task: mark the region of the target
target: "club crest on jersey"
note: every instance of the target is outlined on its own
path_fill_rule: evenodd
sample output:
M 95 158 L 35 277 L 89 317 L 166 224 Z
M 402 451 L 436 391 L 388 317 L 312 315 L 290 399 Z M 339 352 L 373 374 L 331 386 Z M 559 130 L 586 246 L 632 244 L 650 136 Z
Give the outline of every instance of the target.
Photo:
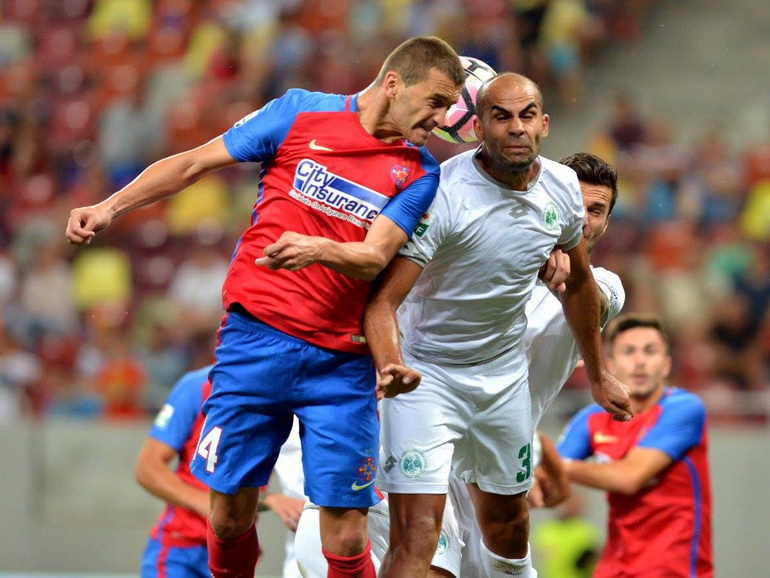
M 433 215 L 429 212 L 425 212 L 420 219 L 416 226 L 415 225 L 414 234 L 419 237 L 423 237 L 433 220 Z
M 360 461 L 357 468 L 357 473 L 358 479 L 365 483 L 374 480 L 377 470 L 376 458 L 372 457 L 367 457 Z
M 410 170 L 409 168 L 401 165 L 396 165 L 391 168 L 391 177 L 393 181 L 397 188 L 401 189 L 404 185 L 409 176 Z
M 554 202 L 548 202 L 545 207 L 542 214 L 542 223 L 545 228 L 550 231 L 554 231 L 559 227 L 560 215 L 558 208 Z
M 384 195 L 333 173 L 325 166 L 309 159 L 303 159 L 298 163 L 293 180 L 293 188 L 288 195 L 315 210 L 322 212 L 329 216 L 347 221 L 359 227 L 368 228 L 389 199 Z

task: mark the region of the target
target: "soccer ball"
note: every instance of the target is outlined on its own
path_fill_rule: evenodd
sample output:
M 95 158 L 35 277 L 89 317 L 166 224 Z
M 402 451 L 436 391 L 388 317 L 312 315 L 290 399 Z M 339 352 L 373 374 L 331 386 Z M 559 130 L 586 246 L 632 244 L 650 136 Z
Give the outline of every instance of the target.
M 466 77 L 465 82 L 457 102 L 448 109 L 447 116 L 448 125 L 434 128 L 433 133 L 444 140 L 454 143 L 471 143 L 478 140 L 473 129 L 473 121 L 475 114 L 475 105 L 477 93 L 482 84 L 497 74 L 489 65 L 482 61 L 471 57 L 461 56 L 460 59 L 465 71 Z

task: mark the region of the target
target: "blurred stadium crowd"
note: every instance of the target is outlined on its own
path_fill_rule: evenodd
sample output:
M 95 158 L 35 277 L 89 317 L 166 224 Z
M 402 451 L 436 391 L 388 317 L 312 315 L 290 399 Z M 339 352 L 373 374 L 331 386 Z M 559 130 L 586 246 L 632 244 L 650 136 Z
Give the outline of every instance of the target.
M 243 165 L 206 177 L 175 198 L 121 218 L 87 250 L 68 248 L 63 234 L 69 209 L 98 201 L 134 178 L 151 161 L 204 143 L 291 86 L 348 94 L 363 89 L 390 48 L 408 36 L 438 33 L 462 54 L 482 59 L 498 70 L 520 70 L 535 78 L 558 105 L 580 109 L 583 69 L 597 53 L 640 38 L 649 0 L 1 0 L 0 13 L 0 421 L 29 416 L 130 419 L 154 412 L 183 371 L 209 363 L 221 312 L 219 290 L 237 234 L 246 227 L 257 191 L 258 167 Z M 676 346 L 676 383 L 702 393 L 711 407 L 723 416 L 766 418 L 770 367 L 770 144 L 734 151 L 715 128 L 689 147 L 678 144 L 664 122 L 643 115 L 631 94 L 618 93 L 604 126 L 586 137 L 591 151 L 616 164 L 623 179 L 609 234 L 598 248 L 594 261 L 621 274 L 628 293 L 627 310 L 656 310 L 670 323 Z M 433 138 L 430 147 L 441 161 L 461 149 Z M 578 371 L 569 385 L 584 387 Z

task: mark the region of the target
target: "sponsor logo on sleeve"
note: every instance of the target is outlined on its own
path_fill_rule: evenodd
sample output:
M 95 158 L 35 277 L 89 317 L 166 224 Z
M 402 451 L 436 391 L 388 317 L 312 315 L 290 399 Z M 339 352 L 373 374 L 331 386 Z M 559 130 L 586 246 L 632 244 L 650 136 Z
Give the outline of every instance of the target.
M 433 220 L 432 214 L 428 212 L 425 212 L 415 227 L 414 234 L 419 237 L 423 237 Z

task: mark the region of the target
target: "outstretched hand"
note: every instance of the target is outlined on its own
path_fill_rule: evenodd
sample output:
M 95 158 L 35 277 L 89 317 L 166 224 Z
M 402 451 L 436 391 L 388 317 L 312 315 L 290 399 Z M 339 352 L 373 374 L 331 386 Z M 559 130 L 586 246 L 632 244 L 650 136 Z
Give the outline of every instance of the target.
M 605 370 L 600 381 L 592 384 L 591 389 L 592 396 L 595 401 L 613 416 L 612 420 L 624 422 L 631 420 L 633 416 L 630 399 L 630 391 L 628 386 L 620 381 L 612 374 Z
M 255 264 L 259 266 L 265 266 L 271 269 L 286 269 L 290 271 L 297 271 L 319 261 L 320 248 L 326 238 L 303 235 L 295 232 L 285 231 L 276 242 L 265 247 L 264 256 L 255 260 Z
M 379 401 L 382 397 L 391 398 L 403 393 L 408 393 L 417 388 L 421 380 L 421 374 L 417 371 L 404 365 L 394 364 L 389 364 L 377 372 L 376 396 Z
M 73 209 L 70 214 L 65 234 L 69 243 L 78 246 L 86 246 L 97 233 L 109 226 L 112 221 L 111 213 L 98 205 Z
M 264 499 L 264 505 L 275 513 L 283 522 L 289 531 L 296 532 L 298 523 L 304 506 L 304 500 L 299 498 L 295 498 L 279 493 L 277 494 L 269 494 Z

